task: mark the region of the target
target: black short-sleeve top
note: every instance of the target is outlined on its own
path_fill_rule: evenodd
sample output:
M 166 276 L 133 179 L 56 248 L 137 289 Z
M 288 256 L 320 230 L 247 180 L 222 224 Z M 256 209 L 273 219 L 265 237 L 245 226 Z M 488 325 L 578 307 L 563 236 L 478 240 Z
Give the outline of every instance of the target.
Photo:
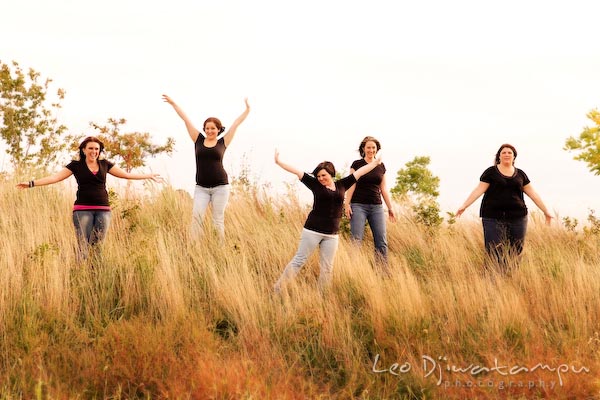
M 306 229 L 325 234 L 338 234 L 340 222 L 342 215 L 343 203 L 346 190 L 357 182 L 353 174 L 343 178 L 335 182 L 335 190 L 332 190 L 322 185 L 314 176 L 304 173 L 301 182 L 309 188 L 313 193 L 313 207 L 309 214 L 304 226 Z
M 95 175 L 88 167 L 84 159 L 82 160 L 73 160 L 66 166 L 74 175 L 78 185 L 74 206 L 100 206 L 103 208 L 109 207 L 109 202 L 108 193 L 106 189 L 106 178 L 108 171 L 115 165 L 111 162 L 103 159 L 97 161 L 99 169 Z
M 521 218 L 527 215 L 528 211 L 524 200 L 523 189 L 530 181 L 525 172 L 517 168 L 512 176 L 506 176 L 501 173 L 495 165 L 486 169 L 480 177 L 480 181 L 488 183 L 490 186 L 484 194 L 480 210 L 480 216 L 485 218 L 506 219 L 510 219 Z
M 212 147 L 206 147 L 204 144 L 204 136 L 200 133 L 195 143 L 196 171 L 196 184 L 200 186 L 210 188 L 228 184 L 228 176 L 223 166 L 223 158 L 226 150 L 226 146 L 223 138 L 218 139 L 216 145 Z
M 382 163 L 361 177 L 361 179 L 357 182 L 352 196 L 351 203 L 370 204 L 382 204 L 381 182 L 382 182 L 386 169 L 384 164 Z M 355 171 L 368 164 L 363 158 L 356 160 L 352 163 L 351 168 Z

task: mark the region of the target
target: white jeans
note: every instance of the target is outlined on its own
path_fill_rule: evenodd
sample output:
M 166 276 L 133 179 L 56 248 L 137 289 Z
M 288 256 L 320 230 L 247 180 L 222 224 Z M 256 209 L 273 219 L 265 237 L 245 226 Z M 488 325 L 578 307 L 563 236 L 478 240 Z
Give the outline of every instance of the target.
M 225 209 L 227 205 L 230 193 L 230 185 L 220 185 L 212 188 L 208 188 L 196 185 L 194 195 L 194 200 L 192 216 L 192 233 L 193 237 L 197 237 L 201 235 L 202 229 L 202 221 L 207 208 L 210 202 L 212 208 L 212 222 L 222 239 L 224 236 L 224 217 Z
M 319 246 L 320 265 L 319 286 L 322 289 L 331 282 L 334 260 L 338 245 L 339 239 L 337 234 L 324 234 L 307 229 L 303 229 L 299 246 L 297 252 L 293 258 L 288 264 L 274 287 L 275 292 L 279 292 L 284 284 L 296 276 L 314 250 Z

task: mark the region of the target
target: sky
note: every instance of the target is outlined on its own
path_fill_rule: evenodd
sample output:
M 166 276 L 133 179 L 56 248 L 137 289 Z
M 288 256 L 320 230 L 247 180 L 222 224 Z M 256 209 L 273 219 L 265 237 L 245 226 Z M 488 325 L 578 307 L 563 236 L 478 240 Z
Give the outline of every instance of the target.
M 175 188 L 193 192 L 195 171 L 193 145 L 181 120 L 161 98 L 162 93 L 172 96 L 199 128 L 208 116 L 217 116 L 228 127 L 244 109 L 244 97 L 248 97 L 252 110 L 225 154 L 224 163 L 231 177 L 248 167 L 256 180 L 279 188 L 295 179 L 273 163 L 273 150 L 278 147 L 283 161 L 309 172 L 322 160 L 332 161 L 340 171 L 348 171 L 363 137 L 370 134 L 381 141 L 389 188 L 393 187 L 397 171 L 416 156 L 430 156 L 430 170 L 440 178 L 440 204 L 443 211 L 456 211 L 475 186 L 502 143 L 512 143 L 518 150 L 516 165 L 524 170 L 549 209 L 561 217 L 570 216 L 585 220 L 589 209 L 600 211 L 600 176 L 593 176 L 585 164 L 563 149 L 565 141 L 592 124 L 585 114 L 600 106 L 600 54 L 598 43 L 599 1 L 507 0 L 500 2 L 465 0 L 394 1 L 306 0 L 299 2 L 269 0 L 129 1 L 22 0 L 3 3 L 0 30 L 0 62 L 18 61 L 22 68 L 32 68 L 53 80 L 51 88 L 67 90 L 58 118 L 74 134 L 94 134 L 89 122 L 104 123 L 109 117 L 128 119 L 123 130 L 149 132 L 158 144 L 175 137 L 175 154 L 150 160 L 148 169 L 163 174 Z M 465 214 L 477 217 L 479 200 Z M 0 155 L 0 167 L 9 164 L 6 156 Z

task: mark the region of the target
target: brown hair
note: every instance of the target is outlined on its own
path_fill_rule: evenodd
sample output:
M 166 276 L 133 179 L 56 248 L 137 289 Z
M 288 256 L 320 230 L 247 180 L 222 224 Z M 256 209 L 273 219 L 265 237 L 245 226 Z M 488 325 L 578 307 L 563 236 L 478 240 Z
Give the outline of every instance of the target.
M 203 125 L 203 129 L 205 132 L 206 124 L 210 122 L 214 123 L 218 130 L 219 130 L 219 134 L 224 132 L 225 131 L 225 127 L 224 127 L 219 119 L 215 117 L 210 117 L 206 119 Z
M 319 171 L 323 169 L 333 177 L 334 179 L 335 175 L 335 169 L 334 164 L 328 161 L 324 161 L 320 163 L 319 163 L 313 171 L 313 175 L 316 177 Z
M 96 137 L 92 136 L 88 136 L 80 143 L 79 148 L 79 156 L 80 160 L 84 160 L 85 159 L 85 155 L 83 151 L 86 148 L 87 144 L 91 142 L 98 143 L 100 147 L 100 149 L 99 153 L 102 153 L 104 150 L 104 145 L 102 141 L 101 141 Z
M 508 148 L 512 150 L 514 155 L 513 164 L 514 166 L 514 158 L 515 160 L 517 156 L 517 152 L 515 148 L 515 147 L 510 144 L 505 144 L 507 143 L 503 144 L 502 144 L 498 150 L 495 157 L 495 165 L 501 164 L 500 163 L 500 155 L 501 151 L 505 148 Z
M 378 152 L 381 148 L 381 146 L 379 141 L 375 138 L 371 136 L 366 136 L 361 142 L 358 150 L 361 157 L 365 157 L 365 153 L 364 149 L 366 145 L 367 142 L 372 141 L 376 144 L 377 150 Z

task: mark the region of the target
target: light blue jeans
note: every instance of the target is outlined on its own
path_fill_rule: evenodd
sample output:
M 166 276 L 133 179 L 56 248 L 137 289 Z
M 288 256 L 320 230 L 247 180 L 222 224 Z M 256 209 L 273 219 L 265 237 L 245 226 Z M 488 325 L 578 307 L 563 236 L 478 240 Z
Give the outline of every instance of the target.
M 324 234 L 307 229 L 303 229 L 298 250 L 292 260 L 288 263 L 281 276 L 274 286 L 275 292 L 279 292 L 284 284 L 295 277 L 299 272 L 315 249 L 319 246 L 320 265 L 319 286 L 322 290 L 330 283 L 332 278 L 334 258 L 338 247 L 339 239 L 338 234 Z
M 111 215 L 111 211 L 97 210 L 79 210 L 77 211 L 73 211 L 73 222 L 75 229 L 78 243 L 79 257 L 84 260 L 88 258 L 90 247 L 101 243 L 105 238 L 110 225 Z
M 197 237 L 201 235 L 204 215 L 210 202 L 212 208 L 212 222 L 220 237 L 224 238 L 224 216 L 230 193 L 230 185 L 220 185 L 212 188 L 208 188 L 196 185 L 195 187 L 193 208 L 192 221 L 192 233 L 193 237 Z
M 386 216 L 382 204 L 372 204 L 350 203 L 352 214 L 350 221 L 350 225 L 352 237 L 356 242 L 362 242 L 365 230 L 365 224 L 367 220 L 373 234 L 376 260 L 387 264 L 387 253 L 388 247 L 386 229 Z

